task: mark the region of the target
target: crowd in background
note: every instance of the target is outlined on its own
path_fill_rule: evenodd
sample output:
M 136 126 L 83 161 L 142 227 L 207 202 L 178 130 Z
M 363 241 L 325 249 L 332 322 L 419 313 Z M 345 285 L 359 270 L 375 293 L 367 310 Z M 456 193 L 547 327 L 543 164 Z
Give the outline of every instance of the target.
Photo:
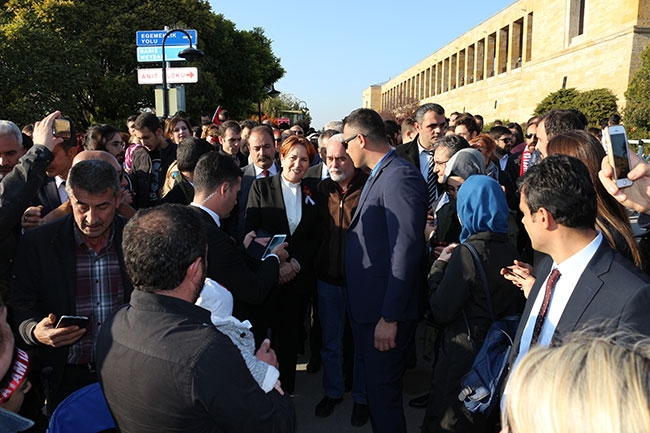
M 112 415 L 122 431 L 149 431 L 187 424 L 187 431 L 292 431 L 297 427 L 290 397 L 296 389 L 296 366 L 300 354 L 310 353 L 307 373 L 323 372 L 323 398 L 314 409 L 316 419 L 330 416 L 348 391 L 355 404 L 349 420 L 354 427 L 370 422 L 374 432 L 406 431 L 401 390 L 403 373 L 416 364 L 415 330 L 419 326 L 429 329 L 432 376 L 430 392 L 407 403 L 423 410 L 422 432 L 567 431 L 641 432 L 650 429 L 648 370 L 650 325 L 650 248 L 647 235 L 637 240 L 629 220 L 634 211 L 643 229 L 650 207 L 650 165 L 630 154 L 632 186 L 621 190 L 613 180 L 602 129 L 621 124 L 616 113 L 595 129 L 579 110 L 554 110 L 521 123 L 484 122 L 483 116 L 454 112 L 429 102 L 400 123 L 382 119 L 374 110 L 360 109 L 317 130 L 300 120 L 291 125 L 230 119 L 227 111 L 195 121 L 183 112 L 162 120 L 149 111 L 128 117 L 124 125 L 95 124 L 82 134 L 70 128 L 69 136 L 56 137 L 52 128 L 61 115 L 58 111 L 20 131 L 11 121 L 0 121 L 0 340 L 0 420 L 16 430 L 44 431 L 54 410 L 72 394 L 99 381 Z M 461 377 L 469 371 L 494 319 L 521 315 L 510 358 L 511 375 L 503 392 L 503 407 L 490 414 L 471 413 L 458 398 Z M 162 323 L 172 329 L 194 326 L 188 336 L 169 340 Z M 207 389 L 189 389 L 184 375 L 196 375 Z M 62 316 L 87 316 L 88 322 L 58 323 Z M 165 314 L 157 327 L 149 310 Z M 152 342 L 176 346 L 162 352 Z M 224 386 L 227 400 L 214 391 Z

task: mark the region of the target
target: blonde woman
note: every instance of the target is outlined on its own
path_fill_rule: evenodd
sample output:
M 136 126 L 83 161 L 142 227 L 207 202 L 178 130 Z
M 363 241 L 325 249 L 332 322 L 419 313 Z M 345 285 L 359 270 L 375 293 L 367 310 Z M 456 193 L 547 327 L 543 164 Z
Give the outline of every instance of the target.
M 650 339 L 646 337 L 635 337 L 621 333 L 608 336 L 590 336 L 584 333 L 574 335 L 560 347 L 537 347 L 524 356 L 511 375 L 507 386 L 502 417 L 503 433 L 650 433 Z

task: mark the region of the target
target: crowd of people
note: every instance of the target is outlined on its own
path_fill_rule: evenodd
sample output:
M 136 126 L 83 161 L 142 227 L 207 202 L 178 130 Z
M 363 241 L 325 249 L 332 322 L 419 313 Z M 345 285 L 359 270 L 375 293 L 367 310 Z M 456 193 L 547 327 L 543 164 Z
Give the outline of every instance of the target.
M 14 123 L 0 119 L 0 423 L 15 431 L 43 431 L 68 397 L 99 382 L 116 429 L 125 432 L 187 431 L 290 432 L 297 430 L 292 396 L 297 388 L 296 364 L 309 341 L 309 374 L 322 370 L 323 396 L 314 409 L 314 423 L 332 414 L 349 391 L 354 404 L 349 423 L 358 427 L 370 422 L 373 432 L 406 432 L 402 378 L 416 360 L 415 328 L 429 325 L 432 377 L 430 392 L 407 403 L 422 408 L 422 432 L 565 431 L 649 431 L 650 291 L 650 249 L 634 238 L 627 209 L 650 215 L 650 165 L 631 153 L 630 187 L 619 189 L 597 129 L 588 129 L 588 120 L 576 110 L 554 110 L 523 123 L 485 124 L 481 115 L 449 113 L 439 104 L 426 103 L 400 125 L 369 109 L 358 109 L 316 131 L 302 120 L 293 125 L 231 120 L 224 109 L 215 120 L 204 114 L 199 125 L 183 113 L 162 120 L 148 111 L 126 119 L 127 133 L 112 125 L 93 125 L 86 133 L 57 138 L 52 127 L 62 114 L 55 111 L 22 132 Z M 489 414 L 473 413 L 459 399 L 461 377 L 469 371 L 494 319 L 521 315 L 509 360 L 510 374 L 502 390 L 502 408 Z

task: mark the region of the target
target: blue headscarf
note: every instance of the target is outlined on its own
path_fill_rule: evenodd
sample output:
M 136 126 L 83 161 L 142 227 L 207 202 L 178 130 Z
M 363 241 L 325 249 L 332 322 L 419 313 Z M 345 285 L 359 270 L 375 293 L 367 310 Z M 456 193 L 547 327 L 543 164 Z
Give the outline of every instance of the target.
M 466 241 L 471 235 L 482 232 L 503 233 L 508 233 L 508 226 L 507 221 L 509 213 L 504 191 L 496 180 L 486 175 L 471 175 L 460 187 L 457 198 L 457 213 L 462 226 L 460 237 L 461 243 Z

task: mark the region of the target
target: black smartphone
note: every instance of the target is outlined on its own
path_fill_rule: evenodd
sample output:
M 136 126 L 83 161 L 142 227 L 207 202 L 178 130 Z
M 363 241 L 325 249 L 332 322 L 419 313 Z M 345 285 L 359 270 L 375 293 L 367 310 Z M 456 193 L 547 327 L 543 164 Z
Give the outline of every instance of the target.
M 55 120 L 53 131 L 54 137 L 66 139 L 66 140 L 71 138 L 71 129 L 70 122 L 68 119 L 60 118 Z
M 80 316 L 62 315 L 54 328 L 59 328 L 71 326 L 77 326 L 80 328 L 86 328 L 89 323 L 89 318 L 86 316 Z

